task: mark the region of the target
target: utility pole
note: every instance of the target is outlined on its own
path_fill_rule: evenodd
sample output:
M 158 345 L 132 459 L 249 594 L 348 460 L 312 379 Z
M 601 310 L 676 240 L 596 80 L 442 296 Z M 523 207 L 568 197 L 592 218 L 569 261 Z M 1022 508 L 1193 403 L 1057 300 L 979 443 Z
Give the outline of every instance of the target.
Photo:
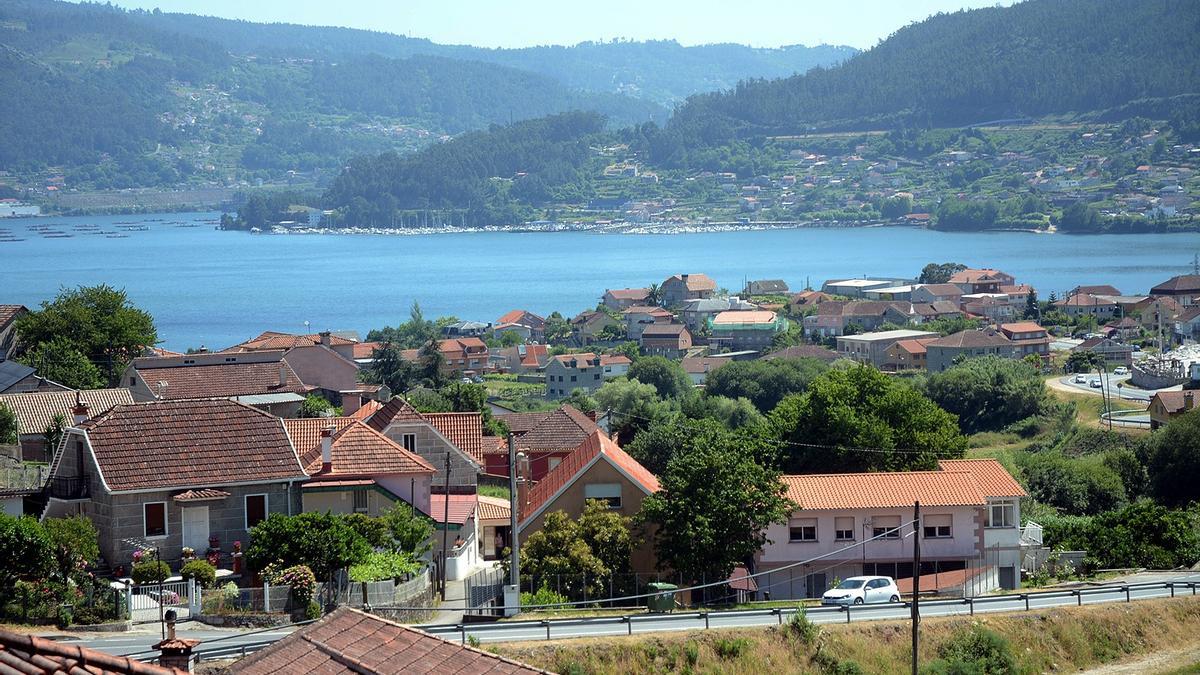
M 920 550 L 920 506 L 918 500 L 914 504 L 913 539 L 913 596 L 911 606 L 912 654 L 912 675 L 918 675 L 919 636 L 919 620 L 920 568 L 921 557 Z
M 444 603 L 446 596 L 446 583 L 448 558 L 447 554 L 448 548 L 448 528 L 449 524 L 448 520 L 449 506 L 450 455 L 447 451 L 445 458 L 445 472 L 444 489 L 445 493 L 442 548 L 442 562 L 440 570 L 440 593 L 441 599 Z
M 508 438 L 510 481 L 509 480 L 510 492 L 510 585 L 518 586 L 519 591 L 520 578 L 518 526 L 519 506 L 517 473 L 516 450 L 513 432 L 509 431 Z

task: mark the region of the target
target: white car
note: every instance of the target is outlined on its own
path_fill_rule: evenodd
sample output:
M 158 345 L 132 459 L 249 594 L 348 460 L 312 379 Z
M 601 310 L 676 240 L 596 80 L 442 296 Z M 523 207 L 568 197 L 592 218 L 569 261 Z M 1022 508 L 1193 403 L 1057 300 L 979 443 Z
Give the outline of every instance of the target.
M 1084 374 L 1078 374 L 1073 378 L 1073 382 L 1077 384 L 1082 384 L 1086 383 L 1087 379 Z
M 1120 366 L 1113 370 L 1113 375 L 1119 375 L 1121 376 L 1129 374 L 1129 369 L 1124 366 Z
M 1088 383 L 1089 387 L 1094 388 L 1102 388 L 1101 380 L 1098 378 L 1093 378 Z
M 900 602 L 900 593 L 895 581 L 891 577 L 871 576 L 849 577 L 833 588 L 823 593 L 821 605 L 854 605 L 896 602 Z

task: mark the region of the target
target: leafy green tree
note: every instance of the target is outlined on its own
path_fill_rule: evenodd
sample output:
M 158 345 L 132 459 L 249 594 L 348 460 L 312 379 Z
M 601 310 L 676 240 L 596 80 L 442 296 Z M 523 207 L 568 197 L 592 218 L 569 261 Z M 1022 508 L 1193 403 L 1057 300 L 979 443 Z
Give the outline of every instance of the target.
M 954 274 L 968 268 L 964 264 L 952 262 L 945 263 L 930 263 L 924 266 L 918 278 L 918 283 L 923 284 L 936 284 L 947 283 Z
M 39 376 L 75 389 L 89 389 L 103 387 L 106 383 L 103 371 L 72 343 L 68 338 L 59 336 L 33 347 L 22 354 L 20 360 L 38 371 Z
M 1056 507 L 1067 515 L 1092 515 L 1119 507 L 1128 500 L 1121 477 L 1098 456 L 1075 459 L 1069 459 L 1056 452 L 1046 452 L 1029 455 L 1023 462 L 1023 470 L 1030 495 L 1039 502 Z
M 564 344 L 571 338 L 571 329 L 569 321 L 559 312 L 554 311 L 545 319 L 544 333 L 547 344 Z
M 603 592 L 602 578 L 611 574 L 611 570 L 584 539 L 582 525 L 560 510 L 546 514 L 542 528 L 531 535 L 521 548 L 521 562 L 522 574 L 532 576 L 537 582 L 557 576 L 556 588 L 560 588 L 568 597 L 579 598 L 584 596 L 585 577 L 587 580 L 587 594 L 596 597 Z
M 1157 432 L 1152 444 L 1149 464 L 1147 468 L 1150 484 L 1150 491 L 1157 501 L 1168 506 L 1183 506 L 1193 502 L 1200 502 L 1200 484 L 1196 479 L 1200 472 L 1200 409 L 1194 409 L 1172 420 Z
M 385 385 L 396 394 L 402 394 L 420 381 L 420 375 L 415 364 L 403 358 L 401 346 L 391 343 L 386 343 L 380 347 L 374 350 L 372 356 L 372 363 L 366 373 L 372 382 Z
M 1047 397 L 1045 386 L 1038 370 L 1024 362 L 995 356 L 969 359 L 942 372 L 931 374 L 926 382 L 926 390 L 930 398 L 945 410 L 958 416 L 960 428 L 967 434 L 998 429 L 1039 413 Z
M 41 524 L 51 551 L 55 575 L 63 584 L 85 565 L 95 564 L 99 558 L 98 532 L 90 519 L 81 515 L 67 518 L 48 518 Z
M 598 411 L 598 402 L 583 389 L 574 389 L 568 396 L 560 401 L 560 403 L 570 405 L 582 412 L 587 413 Z
M 438 324 L 424 318 L 423 312 L 418 301 L 414 300 L 410 308 L 410 320 L 395 327 L 388 327 L 368 332 L 367 340 L 388 343 L 397 345 L 399 349 L 417 349 L 438 337 Z
M 631 572 L 631 555 L 636 542 L 633 532 L 633 519 L 610 509 L 607 503 L 601 500 L 587 500 L 583 511 L 578 520 L 580 535 L 592 552 L 601 562 L 610 574 L 625 574 Z
M 615 379 L 605 382 L 594 394 L 598 410 L 611 411 L 610 428 L 617 432 L 622 442 L 632 438 L 638 430 L 645 428 L 652 421 L 673 411 L 672 406 L 659 398 L 653 385 L 641 383 L 635 380 Z
M 30 581 L 42 578 L 54 567 L 53 550 L 44 530 L 37 521 L 29 517 L 16 517 L 0 514 L 0 607 L 6 606 L 11 597 L 17 581 Z
M 52 454 L 60 444 L 67 428 L 67 424 L 65 416 L 60 413 L 56 413 L 43 432 L 44 447 Z
M 341 517 L 330 513 L 308 512 L 292 516 L 273 514 L 253 527 L 250 532 L 250 544 L 246 552 L 246 560 L 252 569 L 262 570 L 269 563 L 278 562 L 284 567 L 307 565 L 319 579 L 329 578 L 333 572 L 365 560 L 371 549 L 370 544 Z
M 298 417 L 305 418 L 331 417 L 340 414 L 340 409 L 334 406 L 322 396 L 318 394 L 308 394 L 302 403 L 298 412 Z
M 710 394 L 734 399 L 743 398 L 749 399 L 763 414 L 775 408 L 786 396 L 804 392 L 812 380 L 829 368 L 824 362 L 813 358 L 781 358 L 765 360 L 745 361 L 734 361 L 718 368 L 707 375 L 704 391 Z
M 0 401 L 0 444 L 14 445 L 18 443 L 19 439 L 19 426 L 17 418 L 14 412 L 5 404 Z
M 631 362 L 635 362 L 641 358 L 640 347 L 636 341 L 626 341 L 612 348 L 609 352 L 616 355 L 623 355 L 630 359 Z
M 419 349 L 419 372 L 424 381 L 434 388 L 440 388 L 449 382 L 446 373 L 447 364 L 446 359 L 440 349 L 440 343 L 436 340 L 431 340 Z
M 662 565 L 681 574 L 688 583 L 726 579 L 737 565 L 746 563 L 767 543 L 766 528 L 787 518 L 794 506 L 786 497 L 786 490 L 778 472 L 756 462 L 756 444 L 732 434 L 720 436 L 714 433 L 714 442 L 699 444 L 673 455 L 660 478 L 662 490 L 644 499 L 639 519 L 658 527 L 654 533 L 655 550 Z
M 693 419 L 710 419 L 717 420 L 730 429 L 745 428 L 757 428 L 765 422 L 765 418 L 749 399 L 743 397 L 734 399 L 723 396 L 695 393 L 681 401 L 681 409 L 684 415 Z
M 1085 350 L 1087 351 L 1072 351 L 1068 356 L 1065 368 L 1068 372 L 1085 373 L 1096 371 L 1104 364 L 1104 357 L 1095 351 Z
M 381 519 L 386 526 L 390 537 L 389 549 L 398 553 L 410 553 L 415 559 L 424 556 L 431 548 L 434 529 L 430 519 L 420 514 L 409 504 L 397 503 L 382 515 Z
M 1170 569 L 1194 564 L 1200 557 L 1200 529 L 1195 510 L 1172 510 L 1148 500 L 1139 500 L 1116 510 L 1089 517 L 1075 517 L 1043 518 L 1045 545 L 1057 550 L 1086 550 L 1101 568 L 1120 568 L 1143 567 L 1153 569 Z
M 631 442 L 623 446 L 626 451 L 654 474 L 659 475 L 665 472 L 674 457 L 704 446 L 739 444 L 748 448 L 756 460 L 765 464 L 772 464 L 776 458 L 778 443 L 755 427 L 732 431 L 715 418 L 688 418 L 676 413 L 655 420 L 645 429 L 638 432 Z
M 678 363 L 661 356 L 648 356 L 633 363 L 628 372 L 629 379 L 652 385 L 661 399 L 680 399 L 692 390 L 692 384 L 689 376 Z
M 783 461 L 787 472 L 822 473 L 845 471 L 891 471 L 936 468 L 936 460 L 963 457 L 968 442 L 958 429 L 957 419 L 905 383 L 889 377 L 870 367 L 857 367 L 829 370 L 814 379 L 804 394 L 787 397 L 770 415 L 769 421 L 781 441 L 791 444 Z
M 62 290 L 53 301 L 44 301 L 40 309 L 27 313 L 18 319 L 17 327 L 23 350 L 33 351 L 59 337 L 98 367 L 110 386 L 116 385 L 127 363 L 159 341 L 152 316 L 132 305 L 125 292 L 105 285 Z
M 937 653 L 939 658 L 926 665 L 922 670 L 923 675 L 1016 675 L 1021 672 L 1011 646 L 1006 638 L 998 633 L 980 626 L 974 626 L 954 632 L 950 639 L 939 647 Z

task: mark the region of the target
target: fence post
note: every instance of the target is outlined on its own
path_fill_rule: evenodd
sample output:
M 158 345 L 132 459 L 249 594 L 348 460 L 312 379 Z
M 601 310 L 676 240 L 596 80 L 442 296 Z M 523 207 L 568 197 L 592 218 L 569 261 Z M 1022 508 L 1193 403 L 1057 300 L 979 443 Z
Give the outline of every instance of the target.
M 1072 592 L 1077 598 L 1077 606 L 1081 606 L 1082 604 L 1082 594 L 1077 590 L 1076 590 Z
M 1168 584 L 1170 591 L 1170 597 L 1173 598 L 1175 597 L 1175 586 L 1173 582 L 1172 583 L 1168 583 Z
M 264 580 L 263 585 L 263 609 L 264 613 L 270 613 L 270 584 Z
M 194 616 L 199 614 L 199 597 L 198 599 L 199 586 L 196 582 L 195 577 L 190 577 L 187 584 L 189 616 Z
M 703 616 L 705 621 L 705 629 L 707 630 L 710 628 L 709 623 L 709 612 L 704 612 Z
M 1130 594 L 1130 588 L 1129 586 L 1125 586 L 1123 590 L 1124 590 L 1126 597 L 1127 603 L 1131 601 Z
M 970 615 L 973 616 L 974 614 L 974 602 L 973 598 L 967 598 L 967 601 L 969 605 Z
M 1025 603 L 1025 611 L 1029 611 L 1030 608 L 1029 603 L 1030 602 L 1028 594 L 1023 594 L 1022 597 Z
M 847 625 L 851 622 L 850 609 L 851 605 L 845 605 L 846 621 Z
M 551 624 L 547 619 L 542 621 L 546 629 L 546 639 L 548 640 L 552 639 L 550 637 Z
M 631 636 L 632 634 L 632 622 L 630 616 L 624 616 L 623 619 L 627 625 L 628 631 L 627 629 L 627 634 Z
M 132 620 L 133 616 L 132 587 L 130 584 L 126 584 L 124 588 L 124 592 L 126 604 L 126 610 L 128 613 L 128 617 Z

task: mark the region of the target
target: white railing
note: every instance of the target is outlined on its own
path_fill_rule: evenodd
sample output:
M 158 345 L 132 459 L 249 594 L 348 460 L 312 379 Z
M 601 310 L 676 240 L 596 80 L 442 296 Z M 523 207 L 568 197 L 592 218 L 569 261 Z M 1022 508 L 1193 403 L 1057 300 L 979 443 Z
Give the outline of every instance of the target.
M 1020 541 L 1020 545 L 1024 547 L 1039 547 L 1043 545 L 1043 527 L 1039 524 L 1033 521 L 1027 521 L 1021 532 Z

